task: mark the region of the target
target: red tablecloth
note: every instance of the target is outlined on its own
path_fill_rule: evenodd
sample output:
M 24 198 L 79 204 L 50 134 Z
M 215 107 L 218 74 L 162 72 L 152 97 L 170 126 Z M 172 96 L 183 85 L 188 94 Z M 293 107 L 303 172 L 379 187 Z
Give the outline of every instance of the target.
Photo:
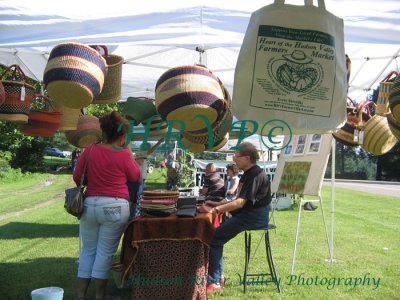
M 123 266 L 123 278 L 132 284 L 132 299 L 206 299 L 206 288 L 209 252 L 209 245 L 214 233 L 212 214 L 200 214 L 194 218 L 178 218 L 174 215 L 163 218 L 142 217 L 131 221 L 126 230 L 124 236 L 121 255 L 121 262 Z

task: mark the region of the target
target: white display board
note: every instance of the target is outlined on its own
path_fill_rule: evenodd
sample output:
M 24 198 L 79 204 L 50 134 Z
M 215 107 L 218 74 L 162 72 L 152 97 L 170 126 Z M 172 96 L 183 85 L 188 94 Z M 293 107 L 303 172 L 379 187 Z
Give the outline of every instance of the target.
M 332 134 L 304 134 L 302 135 L 294 135 L 289 143 L 289 136 L 286 136 L 283 144 L 287 145 L 282 151 L 279 157 L 275 175 L 271 187 L 273 193 L 299 194 L 320 196 L 320 192 L 332 144 Z

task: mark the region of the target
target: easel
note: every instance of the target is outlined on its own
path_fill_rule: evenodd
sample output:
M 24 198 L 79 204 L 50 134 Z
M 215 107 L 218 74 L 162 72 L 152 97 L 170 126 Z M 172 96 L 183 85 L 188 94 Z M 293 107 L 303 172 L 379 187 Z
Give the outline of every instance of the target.
M 318 197 L 320 199 L 309 200 L 305 200 L 301 194 L 300 196 L 299 210 L 298 214 L 297 225 L 295 236 L 295 240 L 293 254 L 291 269 L 291 270 L 290 274 L 293 275 L 295 261 L 297 245 L 299 231 L 300 225 L 301 214 L 302 208 L 302 204 L 308 202 L 319 202 L 320 207 L 321 209 L 326 237 L 327 242 L 328 246 L 329 254 L 332 254 L 328 236 L 326 221 L 324 210 L 322 202 L 322 198 L 320 194 Z

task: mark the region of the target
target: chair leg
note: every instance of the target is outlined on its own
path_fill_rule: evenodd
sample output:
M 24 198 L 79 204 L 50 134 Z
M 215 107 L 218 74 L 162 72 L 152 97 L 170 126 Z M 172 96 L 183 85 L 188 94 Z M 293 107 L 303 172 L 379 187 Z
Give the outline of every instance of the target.
M 270 271 L 271 276 L 273 281 L 275 281 L 275 283 L 279 292 L 280 293 L 281 293 L 281 289 L 280 284 L 276 270 L 276 269 L 272 253 L 271 244 L 270 246 L 269 232 L 267 229 L 265 232 L 265 242 L 267 258 L 268 263 Z
M 251 253 L 250 249 L 251 241 L 251 233 L 248 233 L 246 230 L 245 235 L 245 267 L 243 279 L 244 291 L 244 293 L 246 293 L 247 287 L 247 280 L 248 268 L 250 257 L 250 253 Z

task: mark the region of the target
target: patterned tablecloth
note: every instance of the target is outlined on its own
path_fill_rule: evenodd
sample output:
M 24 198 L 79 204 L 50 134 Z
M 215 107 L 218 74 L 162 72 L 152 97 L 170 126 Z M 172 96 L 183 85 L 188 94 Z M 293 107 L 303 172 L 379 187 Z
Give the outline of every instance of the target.
M 200 214 L 194 218 L 178 218 L 174 215 L 163 218 L 142 217 L 131 221 L 126 230 L 124 236 L 121 255 L 121 263 L 123 267 L 123 278 L 132 285 L 132 299 L 207 299 L 206 290 L 209 250 L 209 245 L 214 233 L 211 214 Z

